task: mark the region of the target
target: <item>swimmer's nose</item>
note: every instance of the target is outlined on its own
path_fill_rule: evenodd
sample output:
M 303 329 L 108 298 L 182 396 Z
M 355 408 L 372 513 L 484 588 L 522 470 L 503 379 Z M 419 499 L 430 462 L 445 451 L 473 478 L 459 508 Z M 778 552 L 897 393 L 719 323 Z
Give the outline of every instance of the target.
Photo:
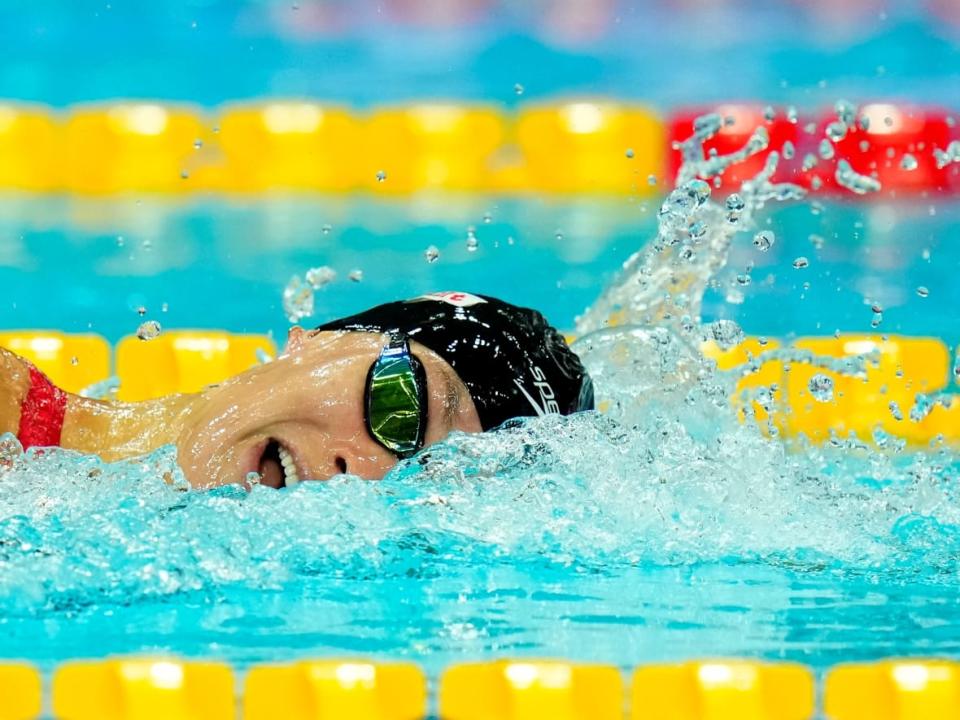
M 397 463 L 396 458 L 385 450 L 369 448 L 345 450 L 336 453 L 333 459 L 333 474 L 348 474 L 370 480 L 380 480 Z

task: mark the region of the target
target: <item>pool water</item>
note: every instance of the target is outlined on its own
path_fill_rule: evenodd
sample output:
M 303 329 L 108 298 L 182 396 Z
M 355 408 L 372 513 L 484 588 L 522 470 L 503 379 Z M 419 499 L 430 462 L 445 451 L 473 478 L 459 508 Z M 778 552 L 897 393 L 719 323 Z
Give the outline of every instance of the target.
M 146 196 L 114 199 L 8 196 L 0 199 L 0 286 L 6 288 L 0 319 L 3 328 L 54 328 L 72 332 L 95 331 L 113 341 L 135 332 L 145 313 L 165 327 L 221 328 L 237 332 L 271 332 L 281 341 L 288 326 L 282 307 L 283 288 L 290 279 L 312 267 L 329 266 L 337 272 L 337 280 L 316 294 L 316 314 L 301 321 L 316 324 L 375 304 L 439 289 L 471 289 L 542 309 L 555 324 L 567 330 L 617 273 L 622 263 L 656 233 L 656 216 L 662 198 L 510 198 L 469 195 L 418 196 L 412 199 L 382 199 L 372 195 L 169 199 Z M 734 318 L 748 333 L 784 337 L 873 331 L 871 304 L 879 301 L 885 310 L 880 332 L 936 336 L 955 346 L 960 340 L 960 325 L 954 310 L 960 303 L 960 285 L 954 281 L 960 265 L 960 207 L 948 200 L 922 199 L 896 202 L 802 202 L 770 208 L 760 222 L 776 236 L 771 250 L 759 254 L 745 234 L 732 247 L 728 269 L 707 292 L 703 319 Z M 743 287 L 735 278 L 750 266 L 751 284 Z M 433 245 L 441 254 L 429 263 L 424 253 Z M 809 266 L 799 270 L 792 265 L 799 256 L 809 259 Z M 472 253 L 466 241 L 471 229 L 478 242 Z M 347 278 L 356 268 L 363 272 L 360 283 Z M 916 294 L 921 285 L 929 290 L 928 298 Z
M 854 457 L 838 452 L 792 454 L 749 429 L 728 426 L 714 410 L 687 424 L 652 413 L 632 427 L 599 417 L 536 421 L 501 436 L 456 437 L 378 483 L 341 479 L 287 491 L 179 493 L 157 479 L 172 457 L 101 469 L 97 460 L 54 454 L 20 463 L 0 485 L 3 573 L 0 628 L 5 656 L 28 658 L 46 668 L 65 658 L 131 652 L 167 652 L 224 659 L 236 665 L 306 656 L 367 655 L 416 659 L 432 674 L 451 661 L 500 656 L 558 656 L 630 666 L 639 662 L 720 654 L 796 659 L 820 668 L 837 661 L 898 655 L 957 654 L 957 556 L 960 528 L 957 456 Z
M 718 654 L 796 659 L 820 669 L 839 660 L 957 653 L 960 455 L 945 447 L 911 454 L 783 444 L 737 422 L 728 402 L 733 380 L 713 373 L 680 328 L 669 307 L 694 312 L 700 296 L 675 296 L 656 284 L 612 280 L 620 264 L 656 234 L 658 202 L 499 200 L 393 203 L 366 198 L 346 200 L 201 201 L 194 205 L 11 201 L 6 222 L 22 229 L 4 270 L 17 298 L 35 298 L 5 310 L 5 324 L 32 325 L 79 310 L 69 329 L 92 328 L 113 338 L 135 329 L 143 312 L 161 323 L 282 332 L 281 291 L 289 276 L 313 265 L 331 265 L 340 279 L 318 293 L 319 320 L 382 300 L 439 288 L 478 289 L 540 307 L 565 328 L 603 290 L 648 293 L 644 314 L 663 319 L 662 327 L 602 330 L 586 316 L 577 345 L 609 413 L 539 418 L 490 435 L 457 435 L 402 464 L 380 484 L 345 478 L 283 490 L 187 492 L 161 482 L 164 471 L 177 472 L 170 451 L 115 466 L 61 451 L 13 458 L 0 483 L 0 624 L 5 656 L 23 656 L 45 667 L 69 657 L 145 651 L 220 658 L 237 665 L 307 656 L 366 655 L 415 659 L 432 674 L 452 661 L 500 656 L 556 656 L 620 664 Z M 782 335 L 870 329 L 871 304 L 884 303 L 883 331 L 956 338 L 956 210 L 948 205 L 821 206 L 802 201 L 754 213 L 727 256 L 728 226 L 691 245 L 713 269 L 696 277 L 708 288 L 703 319 L 733 318 L 750 332 Z M 693 185 L 680 189 L 682 231 L 717 214 Z M 652 279 L 663 262 L 680 273 L 684 241 L 647 256 Z M 773 248 L 760 254 L 749 239 L 761 226 L 776 234 Z M 472 253 L 465 242 L 471 226 L 480 246 Z M 430 244 L 441 250 L 436 263 L 423 256 Z M 755 283 L 736 282 L 751 263 Z M 344 278 L 354 269 L 364 270 L 360 283 Z

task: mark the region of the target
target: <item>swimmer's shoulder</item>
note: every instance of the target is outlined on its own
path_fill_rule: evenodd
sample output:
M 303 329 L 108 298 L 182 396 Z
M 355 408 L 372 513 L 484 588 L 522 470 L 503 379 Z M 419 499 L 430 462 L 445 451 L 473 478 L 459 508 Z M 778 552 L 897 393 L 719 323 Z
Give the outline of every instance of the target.
M 29 388 L 30 379 L 28 363 L 17 355 L 0 347 L 0 434 L 7 432 L 17 433 L 19 426 L 21 404 Z

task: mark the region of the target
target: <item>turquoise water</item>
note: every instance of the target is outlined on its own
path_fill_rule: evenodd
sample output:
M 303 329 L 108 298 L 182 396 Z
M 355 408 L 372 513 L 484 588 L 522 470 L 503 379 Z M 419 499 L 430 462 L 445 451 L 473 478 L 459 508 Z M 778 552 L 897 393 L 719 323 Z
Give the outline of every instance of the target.
M 897 655 L 957 655 L 957 561 L 960 539 L 957 457 L 867 458 L 849 453 L 791 454 L 751 432 L 726 425 L 715 410 L 699 408 L 680 423 L 650 411 L 630 426 L 599 417 L 538 421 L 503 435 L 457 437 L 378 483 L 345 479 L 283 491 L 180 493 L 158 480 L 171 458 L 103 469 L 92 459 L 56 454 L 22 462 L 0 482 L 0 605 L 3 654 L 49 666 L 63 658 L 145 651 L 223 658 L 237 665 L 307 656 L 366 655 L 415 659 L 433 673 L 450 661 L 499 656 L 559 656 L 620 664 L 709 655 L 741 655 L 795 659 L 820 667 L 837 661 Z
M 946 450 L 904 455 L 851 448 L 787 448 L 735 423 L 728 408 L 729 383 L 700 366 L 687 341 L 662 332 L 587 339 L 580 347 L 612 414 L 536 420 L 504 433 L 452 438 L 375 484 L 344 478 L 283 491 L 183 493 L 159 480 L 175 463 L 170 454 L 113 466 L 63 452 L 17 458 L 0 476 L 0 656 L 28 658 L 46 669 L 66 658 L 155 651 L 224 659 L 238 666 L 302 656 L 367 655 L 415 659 L 433 674 L 448 662 L 500 656 L 557 656 L 630 665 L 655 660 L 726 654 L 795 659 L 819 668 L 840 661 L 902 655 L 958 655 L 959 456 Z M 690 12 L 657 2 L 584 3 L 605 9 L 593 36 L 570 36 L 580 19 L 559 26 L 522 3 L 493 4 L 489 14 L 437 27 L 396 17 L 403 3 L 191 2 L 124 3 L 2 3 L 0 33 L 9 57 L 0 69 L 0 96 L 58 105 L 126 97 L 183 100 L 205 105 L 266 96 L 309 97 L 363 106 L 412 99 L 469 99 L 502 104 L 600 94 L 659 106 L 748 97 L 815 108 L 837 99 L 895 98 L 938 103 L 959 96 L 957 27 L 915 3 L 896 2 L 829 21 L 797 4 L 738 2 Z M 613 281 L 622 262 L 654 236 L 660 200 L 448 197 L 387 200 L 372 196 L 161 199 L 145 195 L 103 200 L 6 195 L 0 201 L 0 326 L 96 331 L 113 340 L 134 332 L 145 315 L 167 327 L 206 327 L 284 335 L 283 286 L 311 266 L 331 265 L 339 278 L 317 294 L 316 323 L 378 302 L 444 288 L 484 291 L 539 308 L 564 329 Z M 749 333 L 783 336 L 871 330 L 873 302 L 885 308 L 881 332 L 929 335 L 960 343 L 960 250 L 956 202 L 797 204 L 767 209 L 756 221 L 777 238 L 769 253 L 757 254 L 746 232 L 735 239 L 727 265 L 706 288 L 703 319 L 734 319 Z M 480 248 L 469 253 L 465 238 L 473 226 Z M 423 257 L 431 244 L 441 251 L 435 264 Z M 750 266 L 751 284 L 735 281 Z
M 575 317 L 599 296 L 626 258 L 655 233 L 660 196 L 642 200 L 519 198 L 455 196 L 393 200 L 355 196 L 172 200 L 147 197 L 112 200 L 9 196 L 0 201 L 0 285 L 6 289 L 0 310 L 0 328 L 52 327 L 74 332 L 93 330 L 114 341 L 137 330 L 140 307 L 165 327 L 225 328 L 236 332 L 270 332 L 282 340 L 288 325 L 282 309 L 282 289 L 292 276 L 314 266 L 332 266 L 338 279 L 316 294 L 316 313 L 302 323 L 321 322 L 382 302 L 438 289 L 472 289 L 542 309 L 558 327 L 572 329 Z M 892 203 L 801 203 L 772 209 L 762 222 L 777 238 L 769 253 L 757 253 L 746 236 L 733 245 L 728 268 L 706 295 L 705 319 L 733 318 L 750 333 L 782 337 L 871 331 L 873 300 L 884 306 L 883 332 L 937 336 L 952 344 L 960 343 L 960 285 L 955 281 L 960 267 L 960 207 L 948 200 Z M 750 286 L 739 286 L 735 277 L 752 264 Z M 472 227 L 479 242 L 476 252 L 467 251 L 467 234 Z M 441 252 L 437 262 L 427 262 L 423 253 L 432 245 Z M 796 271 L 793 260 L 808 257 L 810 266 Z M 347 280 L 353 269 L 364 271 L 361 283 Z M 925 299 L 915 293 L 921 285 L 930 291 Z
M 729 0 L 707 4 L 653 0 L 609 0 L 593 3 L 448 2 L 439 7 L 431 2 L 382 0 L 160 0 L 151 3 L 50 0 L 42 3 L 0 2 L 0 40 L 8 51 L 0 72 L 0 96 L 59 105 L 127 97 L 180 100 L 207 105 L 266 96 L 305 97 L 361 106 L 416 99 L 467 99 L 506 104 L 567 96 L 600 95 L 637 100 L 663 108 L 736 99 L 828 106 L 840 95 L 855 101 L 894 97 L 938 104 L 960 95 L 959 21 L 947 2 L 904 0 L 800 3 Z
M 819 668 L 840 661 L 898 655 L 958 655 L 958 557 L 960 553 L 960 458 L 949 450 L 900 456 L 845 449 L 786 448 L 735 422 L 728 408 L 729 381 L 696 370 L 695 353 L 670 335 L 629 334 L 579 344 L 600 392 L 617 409 L 608 416 L 540 419 L 495 435 L 453 437 L 374 484 L 346 478 L 285 491 L 183 493 L 159 480 L 175 461 L 163 452 L 143 462 L 103 466 L 97 459 L 58 452 L 20 459 L 0 477 L 0 650 L 48 667 L 69 657 L 155 651 L 224 659 L 238 665 L 305 656 L 366 655 L 415 659 L 433 674 L 452 661 L 502 656 L 558 656 L 620 664 L 697 656 L 742 655 L 799 660 Z M 8 290 L 3 326 L 91 327 L 113 339 L 137 328 L 141 304 L 168 328 L 189 325 L 282 333 L 286 326 L 279 298 L 289 275 L 314 265 L 332 265 L 340 278 L 317 294 L 319 320 L 381 300 L 437 288 L 468 286 L 540 307 L 566 328 L 611 280 L 622 262 L 656 232 L 652 215 L 660 202 L 479 199 L 417 204 L 362 199 L 162 202 L 21 199 L 4 204 L 5 252 L 0 280 Z M 706 296 L 705 318 L 735 318 L 749 332 L 777 334 L 870 330 L 868 297 L 885 303 L 883 330 L 956 338 L 956 209 L 947 205 L 813 205 L 800 201 L 759 217 L 777 236 L 773 249 L 760 256 L 745 232 L 736 237 L 729 263 Z M 751 261 L 756 281 L 744 287 L 732 280 Z M 465 248 L 469 225 L 474 225 L 480 249 Z M 632 363 L 616 362 L 617 347 L 627 347 Z M 429 264 L 423 252 L 433 243 L 440 259 Z M 356 267 L 365 271 L 360 284 L 344 277 Z M 808 269 L 792 268 L 800 253 L 810 258 Z M 824 235 L 822 249 L 814 248 L 809 233 Z

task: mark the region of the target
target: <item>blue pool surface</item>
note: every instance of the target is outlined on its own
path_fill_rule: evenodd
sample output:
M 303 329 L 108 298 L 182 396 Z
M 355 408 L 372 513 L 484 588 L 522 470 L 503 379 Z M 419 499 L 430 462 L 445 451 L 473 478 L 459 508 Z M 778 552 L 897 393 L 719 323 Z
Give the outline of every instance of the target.
M 952 450 L 901 455 L 839 449 L 789 449 L 736 422 L 725 399 L 705 391 L 696 405 L 640 388 L 652 379 L 628 367 L 612 368 L 597 385 L 600 396 L 618 398 L 625 409 L 617 422 L 597 415 L 537 420 L 508 433 L 455 437 L 377 483 L 346 479 L 284 491 L 179 492 L 159 479 L 174 465 L 170 455 L 104 467 L 96 458 L 57 454 L 22 461 L 0 479 L 0 650 L 47 667 L 68 658 L 131 652 L 167 652 L 226 660 L 238 666 L 305 656 L 358 655 L 415 659 L 433 675 L 452 661 L 504 656 L 559 656 L 631 666 L 640 662 L 722 654 L 794 659 L 821 669 L 835 662 L 900 655 L 958 655 L 957 558 L 960 554 L 960 463 Z M 566 328 L 653 231 L 656 201 L 527 199 L 383 200 L 374 197 L 101 201 L 23 197 L 4 200 L 1 281 L 6 290 L 0 326 L 93 329 L 115 340 L 140 324 L 139 306 L 168 328 L 191 326 L 284 334 L 281 292 L 290 275 L 321 264 L 335 267 L 340 279 L 317 293 L 319 321 L 372 303 L 440 288 L 473 288 L 539 307 Z M 803 201 L 768 216 L 777 242 L 761 254 L 743 233 L 708 298 L 708 316 L 734 318 L 750 332 L 780 335 L 870 330 L 871 302 L 884 304 L 883 331 L 957 339 L 957 210 L 949 204 L 813 205 Z M 743 287 L 733 279 L 752 262 L 754 283 Z M 475 253 L 465 247 L 470 225 L 480 244 Z M 431 243 L 442 253 L 434 264 L 423 256 Z M 344 278 L 353 269 L 364 270 L 359 284 Z M 792 267 L 799 255 L 809 257 L 809 268 Z
M 928 9 L 934 2 L 860 0 L 841 4 L 731 0 L 708 4 L 651 0 L 617 0 L 594 3 L 445 2 L 447 20 L 428 2 L 280 0 L 161 0 L 147 4 L 128 0 L 28 3 L 0 2 L 0 37 L 8 56 L 0 70 L 0 96 L 61 106 L 122 98 L 170 99 L 208 106 L 266 96 L 312 98 L 359 107 L 421 99 L 472 100 L 506 105 L 566 96 L 602 95 L 642 102 L 662 108 L 753 98 L 802 106 L 830 106 L 838 96 L 855 101 L 900 97 L 937 105 L 960 95 L 959 19 L 949 23 Z
M 715 377 L 682 398 L 645 373 L 652 347 L 638 344 L 626 366 L 586 349 L 591 366 L 604 370 L 597 393 L 619 403 L 620 415 L 538 419 L 505 433 L 454 437 L 375 483 L 342 478 L 282 492 L 182 492 L 160 480 L 175 464 L 168 450 L 148 459 L 105 466 L 96 459 L 55 452 L 25 459 L 0 475 L 0 658 L 25 658 L 48 670 L 60 660 L 132 652 L 163 652 L 225 660 L 239 667 L 306 656 L 356 655 L 417 660 L 432 674 L 451 662 L 506 656 L 561 657 L 631 666 L 648 661 L 720 655 L 799 660 L 820 670 L 836 662 L 904 655 L 960 656 L 960 459 L 954 449 L 902 454 L 846 448 L 788 448 L 735 421 Z M 302 97 L 357 108 L 424 100 L 478 101 L 512 109 L 522 103 L 596 96 L 645 103 L 664 113 L 680 105 L 739 99 L 824 109 L 839 98 L 955 104 L 960 96 L 960 22 L 935 15 L 933 2 L 781 3 L 759 2 L 443 3 L 467 13 L 457 21 L 403 15 L 418 2 L 172 0 L 26 3 L 0 1 L 0 97 L 63 108 L 78 103 L 144 98 L 214 107 L 233 101 Z M 380 302 L 439 289 L 470 289 L 539 308 L 566 329 L 615 277 L 621 264 L 654 235 L 660 198 L 425 196 L 390 199 L 374 193 L 354 196 L 0 196 L 0 327 L 95 331 L 115 342 L 151 318 L 167 329 L 192 327 L 286 334 L 281 292 L 292 275 L 327 264 L 339 278 L 316 294 L 316 323 Z M 870 198 L 855 202 L 801 202 L 771 209 L 758 220 L 777 237 L 771 251 L 759 254 L 744 233 L 706 295 L 703 320 L 734 319 L 749 333 L 781 337 L 874 331 L 872 305 L 884 307 L 880 332 L 932 336 L 960 345 L 960 205 L 944 198 L 890 203 Z M 590 16 L 549 12 L 559 6 L 584 8 Z M 480 243 L 475 253 L 466 248 L 470 227 Z M 430 245 L 441 251 L 437 263 L 423 257 Z
M 318 196 L 178 200 L 146 196 L 124 199 L 9 196 L 0 201 L 0 230 L 5 237 L 0 256 L 0 282 L 6 290 L 0 315 L 1 328 L 57 328 L 73 332 L 95 331 L 114 341 L 137 330 L 140 308 L 167 328 L 221 328 L 238 332 L 271 332 L 280 340 L 289 326 L 282 309 L 282 290 L 292 276 L 325 264 L 338 272 L 338 280 L 316 293 L 316 324 L 379 303 L 441 289 L 473 290 L 542 309 L 555 324 L 567 329 L 616 274 L 622 262 L 654 235 L 660 199 L 575 199 L 462 196 L 386 200 L 372 196 Z M 871 304 L 880 302 L 885 312 L 881 332 L 937 336 L 953 344 L 960 342 L 960 325 L 955 309 L 960 303 L 959 207 L 946 200 L 891 203 L 800 203 L 776 209 L 763 221 L 777 239 L 769 253 L 757 253 L 746 233 L 735 243 L 727 271 L 707 297 L 704 319 L 731 318 L 750 333 L 784 337 L 873 331 Z M 749 286 L 738 285 L 735 277 L 753 264 Z M 473 228 L 479 242 L 476 252 L 467 251 L 468 229 Z M 429 264 L 423 253 L 432 245 L 441 252 L 438 261 Z M 809 258 L 809 268 L 793 269 L 797 257 Z M 347 280 L 355 268 L 364 272 L 360 283 Z M 731 292 L 742 294 L 742 302 L 728 302 Z M 921 285 L 930 291 L 926 298 L 916 294 Z

